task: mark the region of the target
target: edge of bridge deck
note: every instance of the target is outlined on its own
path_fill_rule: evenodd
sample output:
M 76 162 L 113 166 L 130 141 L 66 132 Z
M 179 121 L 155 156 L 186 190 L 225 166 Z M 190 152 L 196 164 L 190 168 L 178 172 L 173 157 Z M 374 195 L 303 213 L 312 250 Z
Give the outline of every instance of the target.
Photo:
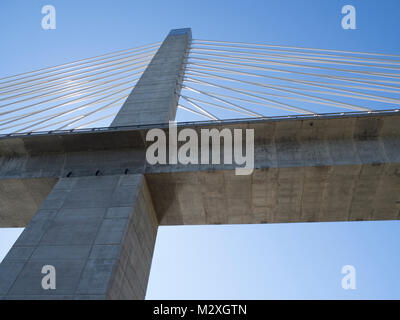
M 40 154 L 45 153 L 68 152 L 91 150 L 110 150 L 115 149 L 145 147 L 145 131 L 155 128 L 168 129 L 169 123 L 159 123 L 157 124 L 151 124 L 127 126 L 91 128 L 20 133 L 0 134 L 0 156 L 14 156 Z M 352 112 L 330 113 L 310 115 L 294 115 L 258 118 L 252 118 L 232 119 L 211 121 L 177 122 L 177 128 L 184 128 L 190 127 L 196 129 L 225 126 L 240 125 L 242 129 L 244 125 L 248 125 L 249 129 L 253 125 L 266 124 L 273 122 L 302 121 L 314 121 L 334 119 L 382 117 L 400 116 L 399 109 L 392 109 L 390 110 L 380 110 L 369 112 Z

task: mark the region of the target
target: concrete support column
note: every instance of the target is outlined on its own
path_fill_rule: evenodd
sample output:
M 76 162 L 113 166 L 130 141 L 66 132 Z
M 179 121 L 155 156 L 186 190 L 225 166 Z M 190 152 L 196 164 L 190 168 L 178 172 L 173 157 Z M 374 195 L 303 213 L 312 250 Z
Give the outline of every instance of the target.
M 144 176 L 140 175 L 115 175 L 88 177 L 63 178 L 58 181 L 0 266 L 0 298 L 11 299 L 80 299 L 144 299 L 146 291 L 158 225 L 156 216 Z M 114 120 L 111 126 L 121 126 L 164 123 L 175 118 L 185 63 L 191 43 L 191 29 L 177 29 L 171 31 L 162 44 Z M 56 271 L 56 289 L 44 290 L 41 285 L 43 277 L 42 268 L 47 265 L 54 266 Z M 76 163 L 74 173 L 78 172 L 88 163 L 83 155 L 74 154 Z M 140 161 L 144 160 L 143 155 L 138 154 Z
M 144 299 L 148 280 L 158 225 L 153 206 L 144 176 L 138 175 L 119 175 L 67 178 L 60 179 L 42 204 L 39 210 L 18 239 L 0 266 L 0 298 L 7 299 Z M 56 289 L 43 290 L 41 282 L 44 276 L 41 269 L 46 265 L 54 266 L 56 271 Z
M 124 126 L 140 124 L 149 124 L 166 123 L 175 118 L 183 74 L 185 61 L 187 57 L 191 41 L 191 28 L 172 30 L 162 44 L 122 107 L 110 126 Z

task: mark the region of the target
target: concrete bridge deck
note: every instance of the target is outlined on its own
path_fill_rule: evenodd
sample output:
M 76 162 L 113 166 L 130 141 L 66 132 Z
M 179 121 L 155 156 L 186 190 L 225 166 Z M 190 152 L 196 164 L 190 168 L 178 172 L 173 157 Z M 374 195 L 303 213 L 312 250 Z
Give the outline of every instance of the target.
M 5 137 L 0 139 L 0 227 L 22 227 L 26 225 L 59 178 L 101 175 L 132 174 L 145 174 L 160 225 L 242 223 L 333 221 L 399 219 L 400 204 L 400 168 L 400 115 L 394 112 L 328 117 L 312 117 L 299 119 L 259 120 L 179 125 L 177 130 L 189 127 L 197 130 L 215 128 L 255 129 L 255 170 L 250 176 L 236 176 L 234 171 L 235 165 L 214 164 L 182 165 L 150 165 L 145 162 L 146 132 L 157 125 L 125 127 L 100 131 L 74 133 L 64 132 L 46 134 Z M 163 124 L 164 129 L 168 132 L 168 124 Z

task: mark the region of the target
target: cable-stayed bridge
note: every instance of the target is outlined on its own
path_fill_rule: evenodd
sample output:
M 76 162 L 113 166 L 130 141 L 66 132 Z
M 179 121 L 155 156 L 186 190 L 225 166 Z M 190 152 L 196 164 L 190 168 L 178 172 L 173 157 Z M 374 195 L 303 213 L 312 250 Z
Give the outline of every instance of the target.
M 93 299 L 144 298 L 158 225 L 169 225 L 380 220 L 399 219 L 400 202 L 399 77 L 400 55 L 193 39 L 189 28 L 171 31 L 164 41 L 12 76 L 0 78 L 0 227 L 27 227 L 0 266 L 0 297 L 6 299 Z M 235 163 L 148 164 L 145 155 L 149 143 L 145 138 L 149 130 L 160 128 L 169 132 L 168 121 L 178 120 L 178 129 L 254 130 L 254 171 L 249 175 L 235 175 Z M 57 271 L 57 290 L 44 290 L 41 286 L 43 265 L 53 265 Z M 209 140 L 207 146 L 210 150 L 214 147 Z
M 346 112 L 371 112 L 379 110 L 395 110 L 399 107 L 400 79 L 400 56 L 385 54 L 269 45 L 202 40 L 192 40 L 183 69 L 184 76 L 180 84 L 182 90 L 179 96 L 178 119 L 197 120 L 214 120 L 240 118 L 260 118 L 293 115 L 313 115 Z M 161 44 L 160 42 L 115 52 L 0 79 L 0 133 L 16 133 L 109 126 Z

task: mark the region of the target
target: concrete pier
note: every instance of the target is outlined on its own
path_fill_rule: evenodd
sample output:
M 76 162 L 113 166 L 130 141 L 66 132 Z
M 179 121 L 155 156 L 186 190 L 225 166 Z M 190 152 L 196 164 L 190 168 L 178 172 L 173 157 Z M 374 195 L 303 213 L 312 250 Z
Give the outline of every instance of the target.
M 90 157 L 87 150 L 70 154 L 68 174 L 60 172 L 52 179 L 0 179 L 0 204 L 0 226 L 27 226 L 0 266 L 0 298 L 5 299 L 144 299 L 150 270 L 158 224 L 151 198 L 144 176 L 139 168 L 145 165 L 144 151 L 143 147 L 120 151 Z M 174 119 L 184 66 L 191 39 L 191 29 L 177 29 L 170 32 L 160 47 L 111 125 L 120 126 L 165 122 Z M 56 289 L 44 290 L 40 282 L 44 276 L 41 271 L 48 264 L 56 269 Z M 42 168 L 35 173 L 35 177 L 54 166 L 60 165 L 63 160 L 57 156 L 44 163 L 43 158 L 36 163 Z M 21 160 L 3 150 L 0 154 L 2 169 L 8 167 L 6 162 Z M 121 166 L 112 173 L 106 170 L 110 166 L 105 164 L 98 166 L 99 162 L 114 163 L 116 159 L 122 160 Z M 39 148 L 46 148 L 47 141 L 45 137 L 38 142 Z M 137 137 L 131 140 L 128 133 L 123 140 L 133 143 Z M 18 167 L 13 173 L 22 173 L 23 167 Z M 102 145 L 107 142 L 99 139 L 97 144 Z M 45 153 L 38 152 L 39 157 L 46 157 Z M 133 163 L 136 168 L 128 172 Z
M 143 175 L 117 175 L 71 178 L 63 178 L 58 181 L 37 212 L 0 265 L 0 294 L 7 299 L 144 299 L 146 291 L 158 225 L 151 198 Z M 40 282 L 44 276 L 41 272 L 44 265 L 54 266 L 56 271 L 56 289 L 43 290 Z

